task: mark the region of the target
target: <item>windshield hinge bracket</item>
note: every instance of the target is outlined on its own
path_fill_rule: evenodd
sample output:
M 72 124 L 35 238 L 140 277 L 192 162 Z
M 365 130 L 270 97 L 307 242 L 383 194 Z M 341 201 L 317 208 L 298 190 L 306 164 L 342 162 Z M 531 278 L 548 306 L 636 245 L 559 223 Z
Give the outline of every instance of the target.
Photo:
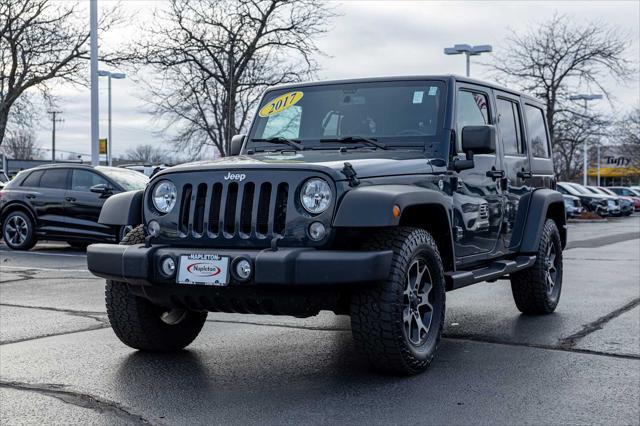
M 357 177 L 357 174 L 353 167 L 349 162 L 345 162 L 344 167 L 341 172 L 343 173 L 349 182 L 349 186 L 353 187 L 358 186 L 360 182 Z

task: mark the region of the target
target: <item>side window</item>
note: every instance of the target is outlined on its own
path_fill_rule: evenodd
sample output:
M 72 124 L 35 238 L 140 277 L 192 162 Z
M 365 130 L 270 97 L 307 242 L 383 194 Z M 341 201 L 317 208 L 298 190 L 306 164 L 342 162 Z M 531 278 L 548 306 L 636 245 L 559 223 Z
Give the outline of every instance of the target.
M 526 104 L 525 107 L 525 114 L 528 132 L 529 146 L 534 157 L 543 158 L 550 158 L 550 151 L 543 111 L 539 108 Z
M 40 185 L 40 180 L 43 173 L 44 172 L 39 170 L 33 172 L 29 174 L 21 184 L 21 186 L 26 187 L 39 187 Z
M 461 151 L 461 140 L 462 128 L 466 126 L 479 125 L 484 125 L 489 124 L 488 98 L 484 93 L 474 92 L 463 90 L 458 91 L 456 107 L 456 119 L 457 123 L 456 127 L 457 143 L 458 150 Z
M 525 151 L 522 148 L 522 140 L 520 124 L 520 116 L 517 103 L 505 99 L 497 98 L 498 126 L 501 136 L 505 155 L 516 155 L 521 154 Z
M 263 138 L 267 139 L 272 137 L 295 138 L 299 138 L 302 108 L 298 105 L 294 105 L 277 114 L 269 116 L 263 132 Z
M 67 179 L 68 169 L 52 169 L 44 171 L 40 182 L 40 187 L 46 188 L 63 189 L 67 189 Z
M 91 187 L 98 184 L 102 184 L 109 185 L 109 182 L 107 180 L 95 173 L 87 170 L 74 169 L 72 172 L 71 189 L 74 191 L 84 191 L 89 192 Z

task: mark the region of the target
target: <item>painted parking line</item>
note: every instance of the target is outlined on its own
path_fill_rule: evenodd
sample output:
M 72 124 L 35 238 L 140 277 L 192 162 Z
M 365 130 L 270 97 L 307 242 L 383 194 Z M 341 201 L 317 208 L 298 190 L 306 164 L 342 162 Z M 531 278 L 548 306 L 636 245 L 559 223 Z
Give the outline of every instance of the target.
M 11 253 L 11 255 L 31 255 L 50 256 L 73 257 L 81 257 L 85 258 L 87 254 L 77 254 L 55 253 L 45 253 L 32 251 L 26 252 L 15 251 L 9 250 L 0 250 L 0 253 Z
M 21 266 L 10 266 L 0 265 L 0 271 L 4 269 L 17 270 L 21 270 L 25 271 L 30 270 L 45 271 L 68 272 L 89 272 L 88 269 L 76 269 L 54 268 L 43 268 L 39 267 Z

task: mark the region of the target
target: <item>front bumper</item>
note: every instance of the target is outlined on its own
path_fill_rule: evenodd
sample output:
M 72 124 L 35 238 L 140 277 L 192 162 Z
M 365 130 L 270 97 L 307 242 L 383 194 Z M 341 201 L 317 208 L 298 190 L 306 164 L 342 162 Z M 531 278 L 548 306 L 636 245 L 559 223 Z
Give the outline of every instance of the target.
M 94 275 L 135 285 L 156 286 L 175 284 L 175 278 L 166 278 L 160 272 L 159 264 L 161 259 L 170 256 L 177 260 L 184 254 L 212 254 L 230 257 L 231 265 L 236 257 L 249 258 L 254 266 L 253 277 L 247 282 L 241 282 L 230 276 L 229 287 L 264 285 L 343 285 L 369 283 L 387 279 L 391 265 L 392 251 L 354 251 L 320 250 L 309 248 L 278 248 L 275 252 L 270 249 L 260 250 L 251 250 L 190 248 L 167 246 L 159 246 L 146 247 L 142 244 L 138 245 L 94 244 L 87 248 L 87 260 L 88 268 Z

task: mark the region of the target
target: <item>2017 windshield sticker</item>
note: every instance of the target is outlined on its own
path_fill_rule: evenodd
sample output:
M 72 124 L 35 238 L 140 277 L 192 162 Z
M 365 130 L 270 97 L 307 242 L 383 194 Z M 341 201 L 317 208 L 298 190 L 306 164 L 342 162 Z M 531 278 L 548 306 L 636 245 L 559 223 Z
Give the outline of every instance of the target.
M 259 117 L 268 117 L 279 113 L 289 108 L 294 105 L 301 100 L 303 96 L 303 92 L 296 91 L 294 92 L 289 92 L 274 99 L 269 102 L 259 110 Z

